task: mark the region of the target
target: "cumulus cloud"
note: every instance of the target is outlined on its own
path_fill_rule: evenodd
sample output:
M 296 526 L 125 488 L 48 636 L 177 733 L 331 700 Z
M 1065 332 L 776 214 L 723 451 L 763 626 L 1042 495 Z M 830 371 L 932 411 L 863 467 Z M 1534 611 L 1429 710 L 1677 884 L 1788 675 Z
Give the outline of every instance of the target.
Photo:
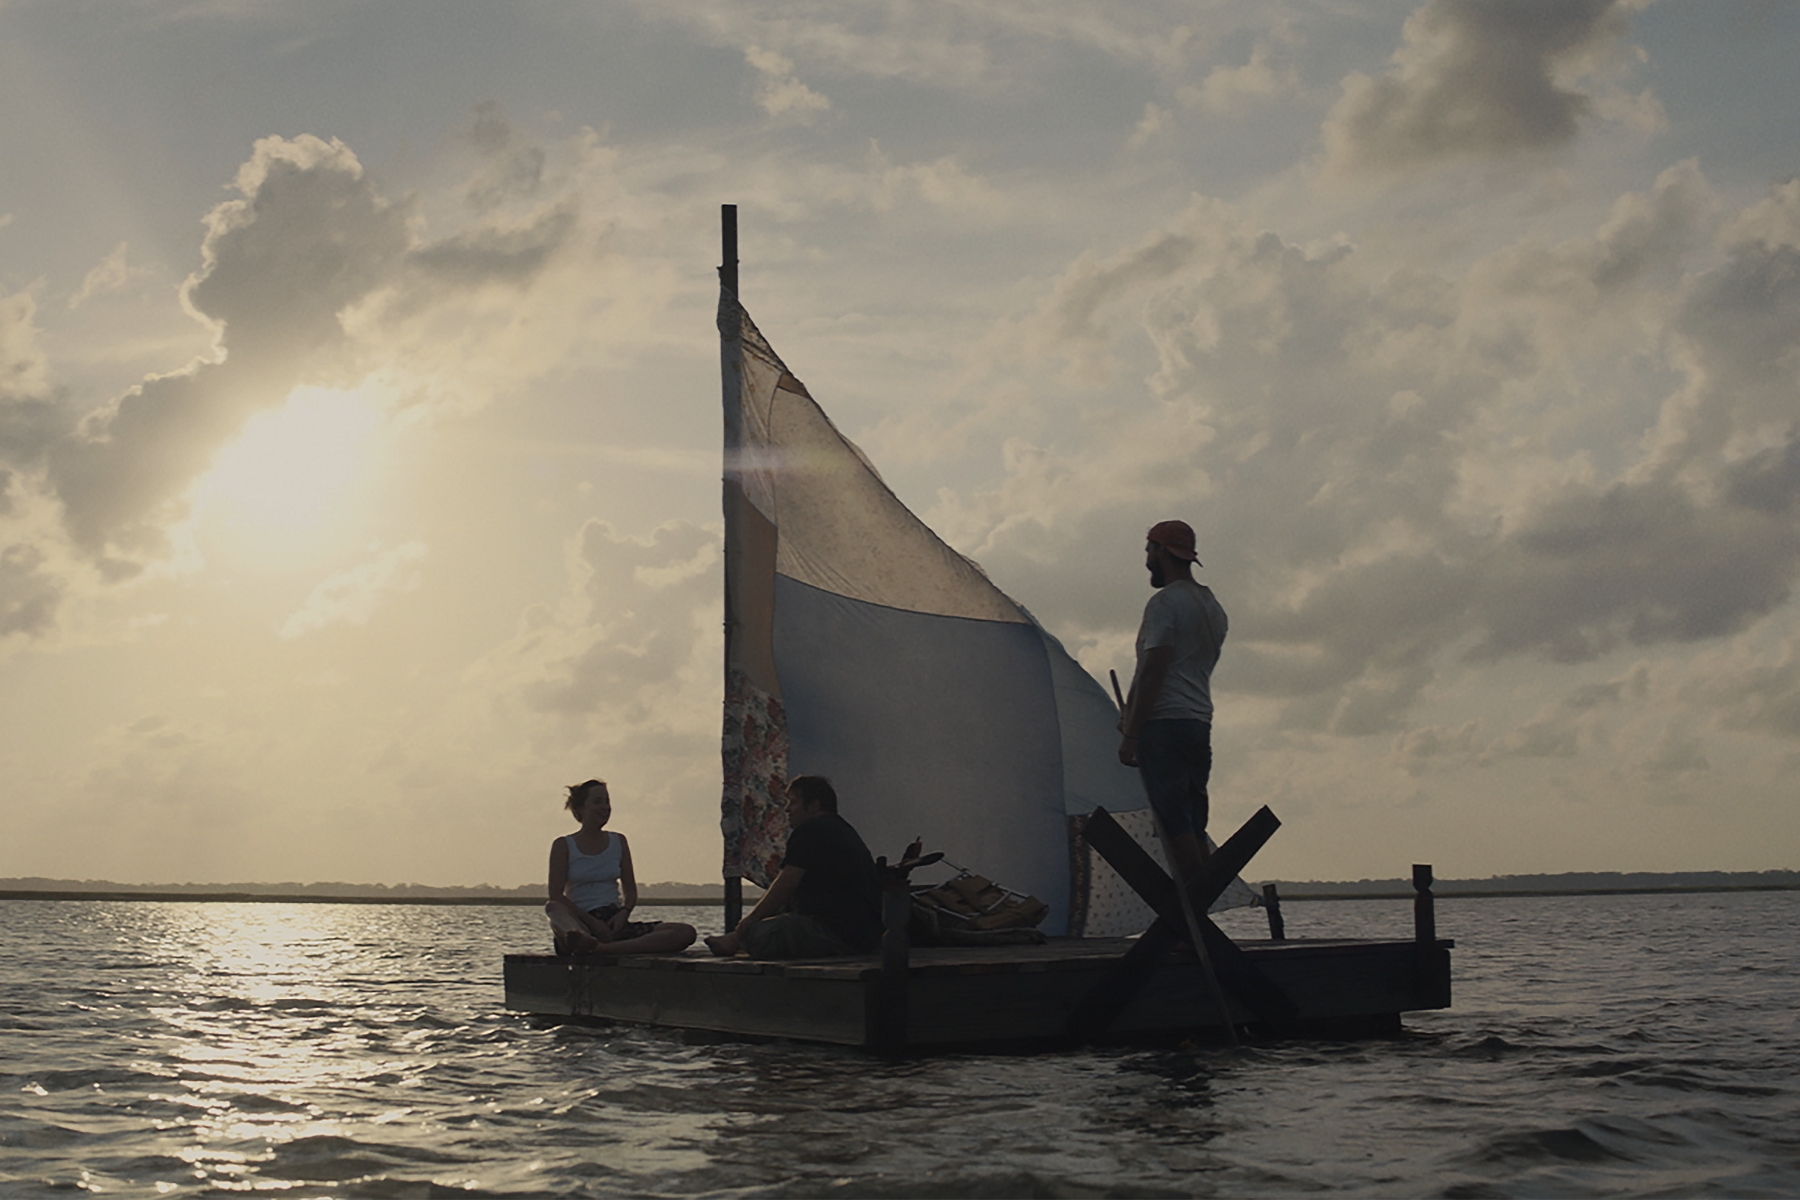
M 1153 102 L 1147 102 L 1143 113 L 1128 140 L 1127 145 L 1133 149 L 1139 149 L 1152 143 L 1167 132 L 1172 127 L 1172 113 L 1166 108 Z
M 527 613 L 522 631 L 496 653 L 488 667 L 502 689 L 519 694 L 533 711 L 585 718 L 603 712 L 634 722 L 655 721 L 649 697 L 677 692 L 698 682 L 696 653 L 706 649 L 703 688 L 709 697 L 716 690 L 718 625 L 720 532 L 682 521 L 661 525 L 643 539 L 620 533 L 602 519 L 585 522 L 569 549 L 570 594 L 558 608 L 542 607 Z
M 1800 641 L 1791 638 L 1784 641 L 1775 654 L 1749 661 L 1740 660 L 1706 676 L 1695 688 L 1699 702 L 1717 713 L 1724 728 L 1800 740 Z
M 796 76 L 792 61 L 780 54 L 756 45 L 745 49 L 745 59 L 759 74 L 755 93 L 757 102 L 771 117 L 806 121 L 814 119 L 831 108 L 829 98 L 811 89 Z
M 347 146 L 309 137 L 261 140 L 235 181 L 242 198 L 218 206 L 208 217 L 202 268 L 184 287 L 184 302 L 218 330 L 218 356 L 173 374 L 149 378 L 52 449 L 49 478 L 74 541 L 92 555 L 116 563 L 122 572 L 166 550 L 166 525 L 184 513 L 183 492 L 250 415 L 283 399 L 310 361 L 330 351 L 342 336 L 337 313 L 381 283 L 408 246 L 405 210 L 377 196 Z
M 1253 48 L 1249 59 L 1238 66 L 1222 65 L 1213 68 L 1199 85 L 1181 88 L 1177 95 L 1184 105 L 1210 115 L 1228 114 L 1295 92 L 1300 86 L 1297 74 L 1291 66 L 1274 59 L 1269 45 L 1259 41 Z
M 30 545 L 12 545 L 0 549 L 0 638 L 18 634 L 30 636 L 42 633 L 50 627 L 65 587 L 54 574 L 44 570 L 44 554 Z
M 78 308 L 92 298 L 124 287 L 131 279 L 144 273 L 141 269 L 132 267 L 127 260 L 127 243 L 121 241 L 110 253 L 85 276 L 82 283 L 70 297 L 66 305 L 71 311 Z
M 278 634 L 282 640 L 292 640 L 314 631 L 341 624 L 364 625 L 390 596 L 417 589 L 423 579 L 417 565 L 427 554 L 426 544 L 415 540 L 379 553 L 372 561 L 347 569 L 322 581 L 313 588 L 304 606 L 285 620 Z
M 1571 86 L 1574 78 L 1599 66 L 1625 37 L 1630 0 L 1430 0 L 1407 20 L 1390 69 L 1379 77 L 1351 74 L 1324 127 L 1330 165 L 1346 172 L 1392 171 L 1459 157 L 1486 157 L 1565 145 L 1575 138 L 1580 120 L 1594 111 L 1593 95 Z
M 36 301 L 28 291 L 0 298 L 0 405 L 13 405 L 46 397 L 51 389 L 49 363 L 38 343 L 39 332 L 36 323 Z M 10 440 L 0 440 L 0 448 L 12 444 Z
M 37 524 L 28 482 L 41 468 L 44 453 L 72 424 L 52 385 L 49 364 L 38 343 L 35 300 L 28 292 L 0 298 L 0 639 L 13 635 L 35 636 L 49 629 L 67 584 L 41 547 L 32 543 Z
M 507 118 L 501 104 L 489 99 L 476 107 L 466 134 L 469 143 L 482 157 L 484 163 L 465 188 L 465 200 L 477 213 L 488 213 L 508 202 L 536 197 L 544 188 L 547 157 L 543 148 L 522 135 Z
M 887 212 L 905 202 L 922 202 L 933 207 L 986 218 L 995 218 L 1005 215 L 1009 208 L 1008 198 L 978 175 L 970 171 L 952 154 L 930 162 L 894 163 L 872 139 L 867 157 L 868 201 L 877 211 Z

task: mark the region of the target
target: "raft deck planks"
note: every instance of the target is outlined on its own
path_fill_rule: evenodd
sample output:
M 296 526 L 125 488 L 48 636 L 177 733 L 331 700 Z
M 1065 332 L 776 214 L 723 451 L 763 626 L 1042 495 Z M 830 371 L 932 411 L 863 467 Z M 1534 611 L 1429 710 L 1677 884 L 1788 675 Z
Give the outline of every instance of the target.
M 845 1045 L 875 1045 L 880 968 L 878 956 L 777 962 L 717 958 L 691 950 L 680 955 L 630 957 L 506 955 L 504 968 L 506 1008 L 550 1017 L 612 1020 L 738 1035 L 787 1038 Z M 1132 944 L 1129 939 L 1060 939 L 1036 946 L 912 948 L 908 972 L 906 1042 L 916 1048 L 1061 1039 L 1077 1006 Z M 1428 948 L 1411 939 L 1243 941 L 1238 946 L 1295 1003 L 1300 1017 L 1287 1031 L 1304 1034 L 1357 1035 L 1397 1031 L 1402 1013 L 1450 1006 L 1450 940 L 1435 940 Z M 1219 1023 L 1192 954 L 1183 947 L 1169 953 L 1110 1028 L 1115 1038 L 1202 1031 Z M 1253 1025 L 1257 1017 L 1232 999 L 1233 1022 Z

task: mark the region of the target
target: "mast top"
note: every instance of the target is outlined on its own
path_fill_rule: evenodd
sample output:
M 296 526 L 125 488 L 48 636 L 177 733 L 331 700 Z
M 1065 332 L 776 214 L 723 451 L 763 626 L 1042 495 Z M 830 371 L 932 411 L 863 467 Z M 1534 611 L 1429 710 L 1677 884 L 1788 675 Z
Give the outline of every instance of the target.
M 721 204 L 721 264 L 718 269 L 722 288 L 736 298 L 738 291 L 737 206 L 733 204 Z

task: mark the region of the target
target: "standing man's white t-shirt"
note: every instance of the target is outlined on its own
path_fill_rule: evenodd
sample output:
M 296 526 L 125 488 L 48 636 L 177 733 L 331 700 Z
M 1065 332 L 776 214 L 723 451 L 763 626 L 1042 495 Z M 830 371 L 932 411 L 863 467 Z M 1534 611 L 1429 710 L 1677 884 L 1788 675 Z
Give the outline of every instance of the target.
M 1156 591 L 1146 605 L 1136 645 L 1139 674 L 1147 651 L 1166 646 L 1172 649 L 1171 662 L 1152 709 L 1144 719 L 1197 719 L 1210 724 L 1214 713 L 1210 692 L 1210 674 L 1217 662 L 1228 627 L 1227 616 L 1209 588 L 1192 580 L 1176 579 Z

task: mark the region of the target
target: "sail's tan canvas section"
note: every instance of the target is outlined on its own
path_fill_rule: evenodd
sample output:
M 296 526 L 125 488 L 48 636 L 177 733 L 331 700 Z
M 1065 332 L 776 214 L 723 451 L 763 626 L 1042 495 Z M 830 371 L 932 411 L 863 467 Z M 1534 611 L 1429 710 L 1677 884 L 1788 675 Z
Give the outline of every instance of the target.
M 739 481 L 745 495 L 780 532 L 775 568 L 783 576 L 838 595 L 907 611 L 1012 623 L 1029 623 L 1029 617 L 967 559 L 949 547 L 894 496 L 858 449 L 841 435 L 797 379 L 787 373 L 746 318 L 742 328 L 742 442 L 727 473 Z

